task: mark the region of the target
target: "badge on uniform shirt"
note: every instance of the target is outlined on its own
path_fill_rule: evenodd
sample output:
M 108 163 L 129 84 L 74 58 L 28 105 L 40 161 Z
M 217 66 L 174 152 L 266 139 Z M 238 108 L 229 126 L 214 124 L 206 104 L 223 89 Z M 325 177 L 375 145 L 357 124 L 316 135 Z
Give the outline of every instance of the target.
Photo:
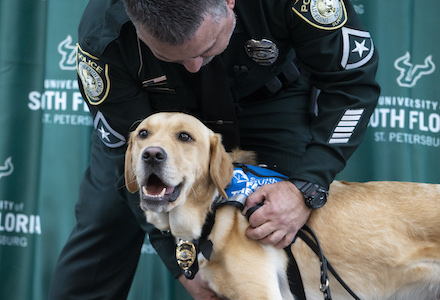
M 86 96 L 88 101 L 92 105 L 98 105 L 104 101 L 108 95 L 110 88 L 110 83 L 108 71 L 108 65 L 102 62 L 99 58 L 95 57 L 88 53 L 82 50 L 78 43 L 77 48 L 77 71 L 82 83 L 84 90 Z
M 336 29 L 342 27 L 346 23 L 347 19 L 347 15 L 345 6 L 342 0 L 296 0 L 291 9 L 299 16 L 308 23 L 315 27 L 326 30 L 331 30 Z
M 255 40 L 256 39 L 251 39 L 246 42 L 245 46 L 245 50 L 248 56 L 253 60 L 259 64 L 263 66 L 268 66 L 272 64 L 277 60 L 279 53 L 279 49 L 275 43 L 267 39 Z

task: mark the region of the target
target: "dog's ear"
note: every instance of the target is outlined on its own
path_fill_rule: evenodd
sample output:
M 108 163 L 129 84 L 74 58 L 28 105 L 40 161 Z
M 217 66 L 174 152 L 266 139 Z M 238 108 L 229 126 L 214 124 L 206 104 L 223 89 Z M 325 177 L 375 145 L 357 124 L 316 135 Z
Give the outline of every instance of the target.
M 233 169 L 232 162 L 221 141 L 221 136 L 218 134 L 214 134 L 210 139 L 210 149 L 211 153 L 210 162 L 210 175 L 217 188 L 219 192 L 223 197 L 228 198 L 224 190 L 229 183 L 232 177 Z
M 125 160 L 125 183 L 126 187 L 129 192 L 134 193 L 139 189 L 137 182 L 135 173 L 133 169 L 132 168 L 132 146 L 133 142 L 132 141 L 132 137 L 130 137 L 128 147 L 126 151 Z

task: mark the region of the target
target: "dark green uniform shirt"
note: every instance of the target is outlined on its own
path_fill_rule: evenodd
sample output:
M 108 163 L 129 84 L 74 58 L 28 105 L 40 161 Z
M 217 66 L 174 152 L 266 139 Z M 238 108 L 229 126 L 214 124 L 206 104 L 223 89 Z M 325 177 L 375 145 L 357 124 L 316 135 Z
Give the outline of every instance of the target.
M 237 24 L 228 47 L 222 55 L 232 96 L 238 105 L 252 105 L 252 99 L 262 95 L 275 76 L 285 83 L 287 75 L 283 73 L 293 60 L 302 73 L 300 78 L 283 85 L 282 90 L 289 90 L 292 96 L 291 101 L 296 101 L 294 95 L 307 95 L 308 100 L 312 86 L 319 89 L 316 115 L 305 124 L 311 136 L 301 151 L 301 157 L 292 165 L 279 166 L 290 171 L 292 178 L 313 182 L 327 187 L 338 173 L 343 169 L 347 160 L 361 142 L 379 95 L 379 88 L 374 78 L 378 62 L 378 56 L 369 32 L 364 30 L 350 3 L 342 0 L 334 0 L 327 5 L 321 0 L 237 0 L 235 9 Z M 200 109 L 200 79 L 198 74 L 191 74 L 178 64 L 159 61 L 137 37 L 135 29 L 125 12 L 122 1 L 110 0 L 91 0 L 79 25 L 78 69 L 83 95 L 89 106 L 94 122 L 96 133 L 109 151 L 123 152 L 130 129 L 134 123 L 154 112 L 165 110 L 185 111 L 197 114 Z M 272 63 L 255 59 L 257 52 L 248 53 L 245 46 L 253 39 L 260 43 L 265 40 L 276 46 L 278 53 L 276 61 Z M 253 150 L 248 138 L 244 137 L 244 147 Z M 269 101 L 279 95 L 279 91 L 263 100 Z M 262 135 L 265 127 L 271 124 L 260 124 Z M 279 143 L 281 149 L 285 143 L 282 139 Z M 272 164 L 284 163 L 275 159 Z

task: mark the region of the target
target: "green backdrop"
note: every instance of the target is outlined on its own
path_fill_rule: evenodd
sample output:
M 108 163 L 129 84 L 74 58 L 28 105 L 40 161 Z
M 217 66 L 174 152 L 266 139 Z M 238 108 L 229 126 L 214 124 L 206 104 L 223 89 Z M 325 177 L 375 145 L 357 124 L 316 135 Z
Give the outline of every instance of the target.
M 77 200 L 79 183 L 88 161 L 89 139 L 92 127 L 92 120 L 81 98 L 76 81 L 74 54 L 77 37 L 77 25 L 88 0 L 0 0 L 0 300 L 29 299 L 46 299 L 53 269 L 60 251 L 74 224 L 74 206 Z M 355 181 L 378 180 L 398 180 L 440 183 L 439 161 L 440 135 L 440 89 L 437 66 L 440 62 L 440 41 L 438 33 L 437 13 L 440 9 L 440 2 L 436 0 L 401 1 L 395 0 L 354 0 L 353 4 L 372 34 L 381 58 L 378 79 L 382 86 L 382 93 L 364 142 L 337 179 Z M 168 274 L 149 243 L 146 240 L 129 299 L 191 299 Z

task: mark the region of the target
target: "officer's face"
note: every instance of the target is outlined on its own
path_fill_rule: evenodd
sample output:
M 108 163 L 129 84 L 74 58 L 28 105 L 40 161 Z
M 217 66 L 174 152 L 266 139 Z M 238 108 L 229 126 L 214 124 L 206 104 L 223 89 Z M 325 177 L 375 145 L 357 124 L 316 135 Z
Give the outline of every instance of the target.
M 206 16 L 200 27 L 192 38 L 187 42 L 182 45 L 174 46 L 160 42 L 150 35 L 147 31 L 140 27 L 137 28 L 137 33 L 140 39 L 149 47 L 152 52 L 158 59 L 169 62 L 174 62 L 182 64 L 188 71 L 194 73 L 199 71 L 201 67 L 205 65 L 211 61 L 213 57 L 221 53 L 226 49 L 235 26 L 235 17 L 233 9 L 235 2 L 231 0 L 227 0 L 228 16 L 217 22 L 210 15 Z

